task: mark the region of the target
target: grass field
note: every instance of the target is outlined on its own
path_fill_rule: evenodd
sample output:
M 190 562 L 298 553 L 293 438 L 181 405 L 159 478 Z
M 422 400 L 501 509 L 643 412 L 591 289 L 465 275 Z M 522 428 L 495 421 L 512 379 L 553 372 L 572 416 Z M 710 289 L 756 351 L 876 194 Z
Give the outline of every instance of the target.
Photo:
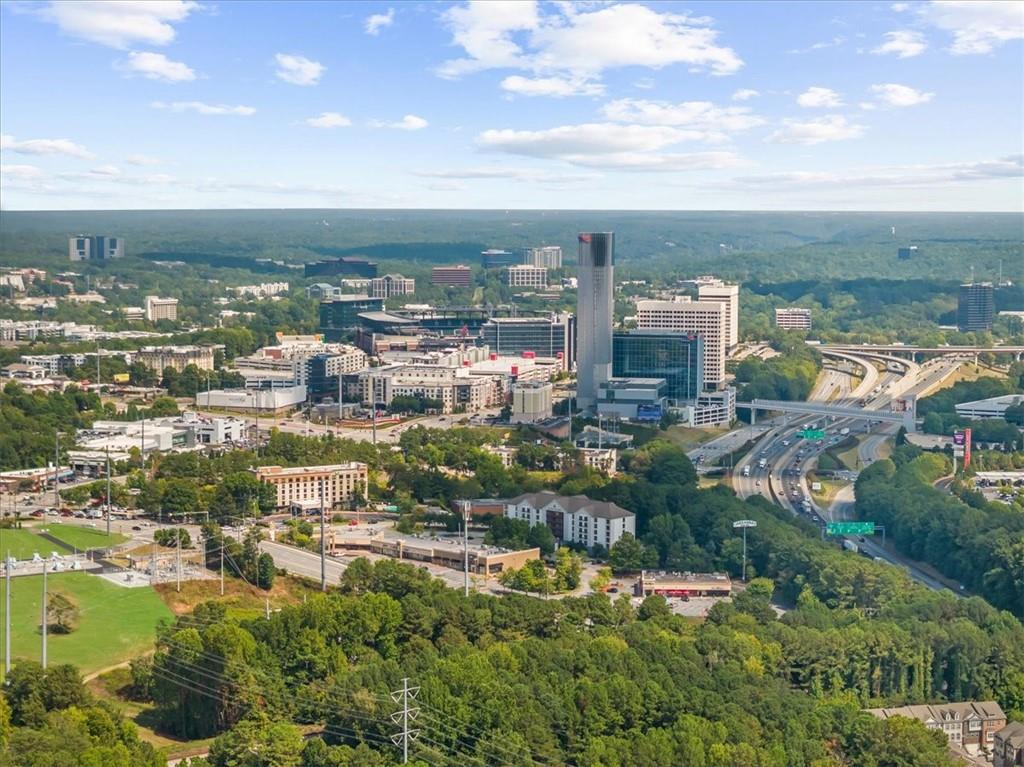
M 0 528 L 0 557 L 6 557 L 9 552 L 12 557 L 19 560 L 31 559 L 34 553 L 38 553 L 42 556 L 49 556 L 50 552 L 56 550 L 61 554 L 70 553 L 70 549 L 66 550 L 50 541 L 43 539 L 30 528 Z
M 83 674 L 113 665 L 141 654 L 152 647 L 157 624 L 162 619 L 171 617 L 171 612 L 156 593 L 151 588 L 122 588 L 99 577 L 78 572 L 53 574 L 47 578 L 50 592 L 66 594 L 79 608 L 79 618 L 76 630 L 67 635 L 50 634 L 48 641 L 48 659 L 50 663 L 72 663 L 79 667 Z M 41 652 L 41 636 L 40 629 L 42 576 L 22 576 L 12 578 L 11 614 L 13 657 L 38 660 Z M 3 606 L 0 602 L 0 626 L 5 619 Z
M 666 430 L 664 435 L 676 446 L 684 450 L 691 450 L 712 439 L 725 433 L 728 429 L 714 428 L 693 428 L 677 425 L 673 425 Z
M 223 604 L 232 617 L 241 619 L 263 616 L 268 597 L 272 610 L 301 602 L 304 596 L 311 596 L 319 593 L 319 585 L 293 577 L 277 577 L 270 592 L 251 586 L 237 577 L 225 577 L 225 595 L 221 598 L 219 579 L 184 581 L 179 593 L 174 583 L 157 584 L 155 588 L 162 600 L 175 615 L 188 613 L 203 602 L 213 600 Z
M 108 536 L 103 527 L 104 523 L 97 523 L 98 528 L 85 527 L 58 523 L 50 523 L 46 528 L 49 534 L 65 543 L 69 548 L 81 550 L 105 548 L 121 543 L 127 540 L 126 536 L 114 533 Z

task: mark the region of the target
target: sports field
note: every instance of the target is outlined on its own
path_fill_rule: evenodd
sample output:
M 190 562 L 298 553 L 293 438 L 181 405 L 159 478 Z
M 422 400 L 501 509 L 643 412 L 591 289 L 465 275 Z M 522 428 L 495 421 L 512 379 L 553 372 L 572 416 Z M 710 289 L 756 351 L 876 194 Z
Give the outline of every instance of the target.
M 53 663 L 71 663 L 77 665 L 84 674 L 114 665 L 143 653 L 152 647 L 157 624 L 162 619 L 171 617 L 171 612 L 152 588 L 121 588 L 99 577 L 81 572 L 51 574 L 47 577 L 50 592 L 64 593 L 77 605 L 79 612 L 77 628 L 68 635 L 50 634 L 48 640 L 48 662 Z M 42 575 L 12 577 L 11 613 L 13 657 L 39 660 L 41 652 L 41 634 L 40 630 Z M 0 598 L 0 626 L 4 625 L 4 603 Z

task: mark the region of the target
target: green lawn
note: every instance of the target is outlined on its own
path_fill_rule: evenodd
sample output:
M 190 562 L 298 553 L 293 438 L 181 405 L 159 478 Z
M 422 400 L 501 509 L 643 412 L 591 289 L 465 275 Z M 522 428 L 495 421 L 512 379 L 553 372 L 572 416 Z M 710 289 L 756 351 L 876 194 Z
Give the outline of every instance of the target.
M 127 540 L 126 536 L 114 533 L 108 536 L 105 531 L 105 522 L 97 522 L 97 528 L 86 527 L 57 523 L 48 524 L 45 528 L 49 534 L 65 543 L 69 548 L 81 550 L 104 548 L 118 544 Z
M 34 552 L 48 558 L 51 551 L 57 550 L 61 554 L 70 553 L 70 549 L 64 551 L 60 546 L 40 537 L 30 528 L 15 529 L 11 528 L 0 528 L 0 558 L 5 558 L 9 552 L 12 557 L 19 560 L 31 559 Z
M 85 674 L 119 663 L 143 653 L 152 647 L 158 621 L 172 616 L 170 611 L 152 588 L 121 588 L 99 577 L 80 572 L 50 574 L 47 578 L 50 591 L 66 594 L 79 608 L 79 618 L 76 630 L 67 635 L 50 634 L 48 642 L 48 659 L 50 663 L 73 663 Z M 41 649 L 40 617 L 42 576 L 20 576 L 12 578 L 12 656 L 39 660 Z M 0 626 L 5 620 L 3 603 L 0 599 Z

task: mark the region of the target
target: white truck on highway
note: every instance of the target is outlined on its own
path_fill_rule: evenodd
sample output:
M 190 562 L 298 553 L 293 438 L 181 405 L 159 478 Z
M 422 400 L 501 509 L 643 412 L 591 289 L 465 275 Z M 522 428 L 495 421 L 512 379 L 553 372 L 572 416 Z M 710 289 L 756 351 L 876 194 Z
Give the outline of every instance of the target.
M 766 468 L 767 462 L 765 458 L 761 458 L 758 463 L 758 468 L 762 469 Z
M 742 476 L 747 477 L 751 476 L 750 475 L 750 466 L 749 464 L 744 466 L 742 472 Z
M 849 435 L 850 431 L 849 427 L 845 427 L 840 430 L 840 435 L 845 436 Z
M 859 552 L 859 549 L 856 543 L 848 539 L 844 539 L 843 544 L 843 548 L 848 551 L 855 553 Z

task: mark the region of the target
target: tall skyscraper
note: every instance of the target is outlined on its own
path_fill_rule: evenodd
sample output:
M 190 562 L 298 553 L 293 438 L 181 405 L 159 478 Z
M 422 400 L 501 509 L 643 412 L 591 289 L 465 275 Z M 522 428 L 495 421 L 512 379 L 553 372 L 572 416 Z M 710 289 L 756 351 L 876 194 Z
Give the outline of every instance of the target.
M 600 385 L 612 376 L 612 342 L 614 271 L 614 232 L 582 233 L 578 235 L 578 302 L 577 313 L 578 327 L 577 404 L 582 409 L 592 409 L 596 406 Z
M 698 299 L 702 302 L 720 302 L 726 306 L 726 353 L 730 352 L 738 345 L 739 299 L 739 285 L 718 281 L 714 283 L 702 284 L 698 286 Z
M 124 257 L 124 244 L 122 238 L 106 236 L 79 235 L 69 238 L 69 257 L 71 261 L 105 260 Z
M 992 329 L 995 314 L 994 307 L 994 289 L 992 283 L 987 282 L 983 283 L 972 282 L 960 285 L 957 316 L 957 326 L 960 331 L 965 332 L 986 331 Z

